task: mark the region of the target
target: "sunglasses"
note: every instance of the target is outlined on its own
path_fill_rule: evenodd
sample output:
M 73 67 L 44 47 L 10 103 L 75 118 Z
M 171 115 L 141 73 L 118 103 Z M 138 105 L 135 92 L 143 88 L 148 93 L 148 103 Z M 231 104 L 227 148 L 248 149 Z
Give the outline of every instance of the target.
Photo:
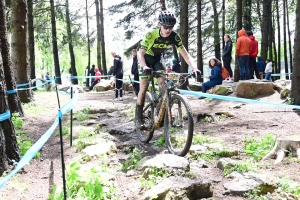
M 168 26 L 164 24 L 162 24 L 162 25 L 165 30 L 169 30 L 167 29 L 172 30 L 174 26 Z

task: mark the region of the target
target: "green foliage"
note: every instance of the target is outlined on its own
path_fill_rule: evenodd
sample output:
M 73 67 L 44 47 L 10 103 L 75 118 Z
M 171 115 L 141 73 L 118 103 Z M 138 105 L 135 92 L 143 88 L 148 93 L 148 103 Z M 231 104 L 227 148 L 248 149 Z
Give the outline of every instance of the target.
M 208 116 L 204 116 L 206 117 L 200 121 L 205 122 L 212 122 L 213 121 L 212 117 Z
M 86 114 L 85 110 L 81 111 L 75 112 L 75 118 L 80 121 L 84 121 L 89 119 L 89 117 L 87 113 Z
M 200 134 L 196 134 L 193 136 L 193 140 L 192 144 L 201 144 L 199 145 L 207 143 L 209 144 L 212 143 L 220 143 L 221 141 L 217 138 L 209 136 L 207 136 Z
M 137 164 L 142 158 L 142 157 L 139 151 L 135 148 L 134 150 L 133 148 L 133 152 L 129 154 L 129 159 L 125 161 L 122 167 L 122 171 L 126 171 L 132 169 L 134 169 Z
M 248 161 L 245 163 L 238 163 L 232 166 L 226 165 L 224 168 L 224 175 L 226 175 L 230 174 L 235 171 L 241 173 L 251 171 L 256 171 L 257 167 L 257 166 L 253 164 L 253 162 Z
M 162 136 L 158 139 L 160 140 L 155 140 L 154 143 L 154 145 L 159 146 L 166 146 L 166 143 L 165 138 L 166 137 Z
M 32 145 L 32 139 L 24 136 L 22 137 L 23 136 L 18 136 L 17 141 L 19 148 L 21 157 L 25 155 L 25 154 Z M 40 156 L 40 152 L 36 152 L 38 153 L 33 157 L 35 158 L 39 158 Z
M 101 176 L 100 171 L 94 168 L 86 171 L 81 170 L 81 165 L 77 162 L 72 162 L 67 168 L 67 173 L 68 175 L 66 185 L 67 183 L 67 199 L 96 199 L 94 200 L 115 199 L 114 195 L 116 192 L 114 186 L 107 180 Z M 52 194 L 49 195 L 49 199 L 52 200 L 63 199 L 63 194 L 61 191 L 59 194 L 54 186 Z
M 164 168 L 160 168 L 155 167 L 151 168 L 147 168 L 144 173 L 148 175 L 144 176 L 146 178 L 141 178 L 140 180 L 144 188 L 149 189 L 153 187 L 153 186 L 157 184 L 164 179 L 170 176 L 171 175 L 170 171 Z
M 20 117 L 19 113 L 12 113 L 12 115 L 11 119 L 14 126 L 14 127 L 18 128 L 22 128 L 23 124 L 23 119 L 21 118 Z
M 298 198 L 299 200 L 300 196 L 300 184 L 296 182 L 290 180 L 286 177 L 284 178 L 279 180 L 277 184 L 278 184 L 278 187 L 280 187 L 282 191 L 289 193 L 291 193 L 299 197 Z
M 273 148 L 275 143 L 275 138 L 270 134 L 266 134 L 268 135 L 263 136 L 260 140 L 255 138 L 249 138 L 249 139 L 245 137 L 243 142 L 245 147 L 245 153 L 254 157 L 255 160 L 258 160 L 262 158 Z
M 268 200 L 268 198 L 260 195 L 261 193 L 261 188 L 259 187 L 257 187 L 255 188 L 249 192 L 245 193 L 245 195 L 244 195 L 247 199 L 256 200 Z

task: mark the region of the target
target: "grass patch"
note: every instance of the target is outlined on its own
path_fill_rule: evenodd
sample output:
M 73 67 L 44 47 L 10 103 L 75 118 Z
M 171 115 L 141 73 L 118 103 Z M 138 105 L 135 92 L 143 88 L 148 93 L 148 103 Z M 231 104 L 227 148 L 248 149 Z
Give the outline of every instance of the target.
M 256 171 L 257 167 L 253 162 L 248 161 L 244 163 L 238 163 L 232 166 L 230 166 L 226 165 L 224 168 L 224 175 L 226 175 L 230 174 L 235 171 L 241 173 L 251 171 Z
M 250 138 L 245 137 L 243 142 L 244 144 L 245 149 L 244 150 L 246 154 L 253 156 L 254 160 L 258 160 L 264 157 L 267 153 L 271 151 L 271 150 L 274 146 L 276 140 L 274 136 L 270 134 L 267 134 L 260 139 L 252 138 L 254 137 Z

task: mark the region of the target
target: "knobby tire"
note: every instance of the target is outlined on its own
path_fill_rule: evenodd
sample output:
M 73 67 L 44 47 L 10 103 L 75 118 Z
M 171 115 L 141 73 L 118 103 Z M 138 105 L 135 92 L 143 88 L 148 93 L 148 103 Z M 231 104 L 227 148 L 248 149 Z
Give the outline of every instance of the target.
M 180 156 L 185 156 L 188 152 L 192 143 L 194 126 L 191 107 L 187 99 L 183 96 L 179 94 L 176 94 L 171 97 L 170 102 L 171 118 L 172 124 L 169 123 L 168 110 L 165 111 L 164 128 L 164 132 L 167 146 L 170 153 Z M 168 109 L 168 105 L 167 108 Z

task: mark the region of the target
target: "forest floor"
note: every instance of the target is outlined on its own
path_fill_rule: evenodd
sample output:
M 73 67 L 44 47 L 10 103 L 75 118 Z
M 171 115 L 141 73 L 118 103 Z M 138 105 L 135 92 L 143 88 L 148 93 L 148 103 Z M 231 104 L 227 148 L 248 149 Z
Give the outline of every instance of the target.
M 194 132 L 201 132 L 205 135 L 218 138 L 223 141 L 227 147 L 237 149 L 243 149 L 245 138 L 260 138 L 267 134 L 271 134 L 275 136 L 299 136 L 300 132 L 300 112 L 287 108 L 261 104 L 243 103 L 231 101 L 224 101 L 213 99 L 200 100 L 196 97 L 190 96 L 186 96 L 190 102 L 195 118 L 204 114 L 214 116 L 217 111 L 227 111 L 233 113 L 234 117 L 227 118 L 214 122 L 208 122 L 204 120 L 195 121 Z M 49 184 L 50 162 L 53 161 L 54 173 L 54 184 L 58 187 L 62 187 L 60 139 L 57 135 L 58 129 L 57 127 L 50 138 L 40 151 L 40 157 L 31 161 L 24 169 L 8 181 L 0 191 L 0 200 L 35 199 L 48 199 Z M 58 114 L 58 105 L 56 93 L 54 92 L 36 91 L 34 97 L 35 101 L 27 105 L 23 105 L 26 115 L 23 119 L 24 123 L 22 129 L 26 132 L 26 136 L 31 138 L 34 143 L 50 128 Z M 288 157 L 284 161 L 274 166 L 274 159 L 269 159 L 262 164 L 257 165 L 260 173 L 267 174 L 292 181 L 300 182 L 300 159 Z M 114 102 L 114 93 L 110 91 L 105 93 L 87 92 L 79 94 L 79 99 L 74 111 L 102 104 L 104 102 L 109 104 L 113 104 L 118 107 L 133 106 L 136 104 L 132 93 L 126 93 L 123 101 Z M 69 138 L 64 137 L 64 145 L 65 161 L 67 165 L 74 158 L 79 155 L 74 148 L 70 146 Z M 224 194 L 223 181 L 214 184 L 214 199 L 247 199 L 242 197 L 229 197 Z M 257 100 L 278 103 L 282 103 L 279 95 L 276 91 L 273 95 L 269 96 L 256 98 Z M 70 100 L 70 96 L 59 95 L 61 106 Z M 127 188 L 128 181 L 119 182 L 117 191 L 123 191 L 123 188 Z M 124 153 L 117 151 L 115 160 L 124 160 Z M 129 137 L 139 143 L 138 139 L 133 131 Z M 250 159 L 243 154 L 241 154 L 240 159 Z M 215 176 L 222 176 L 221 170 L 215 168 L 220 171 Z M 113 137 L 125 137 L 121 135 L 113 135 Z M 129 197 L 124 198 L 120 197 L 120 199 L 134 199 Z M 124 139 L 118 141 L 126 143 Z M 154 154 L 158 152 L 153 151 Z

